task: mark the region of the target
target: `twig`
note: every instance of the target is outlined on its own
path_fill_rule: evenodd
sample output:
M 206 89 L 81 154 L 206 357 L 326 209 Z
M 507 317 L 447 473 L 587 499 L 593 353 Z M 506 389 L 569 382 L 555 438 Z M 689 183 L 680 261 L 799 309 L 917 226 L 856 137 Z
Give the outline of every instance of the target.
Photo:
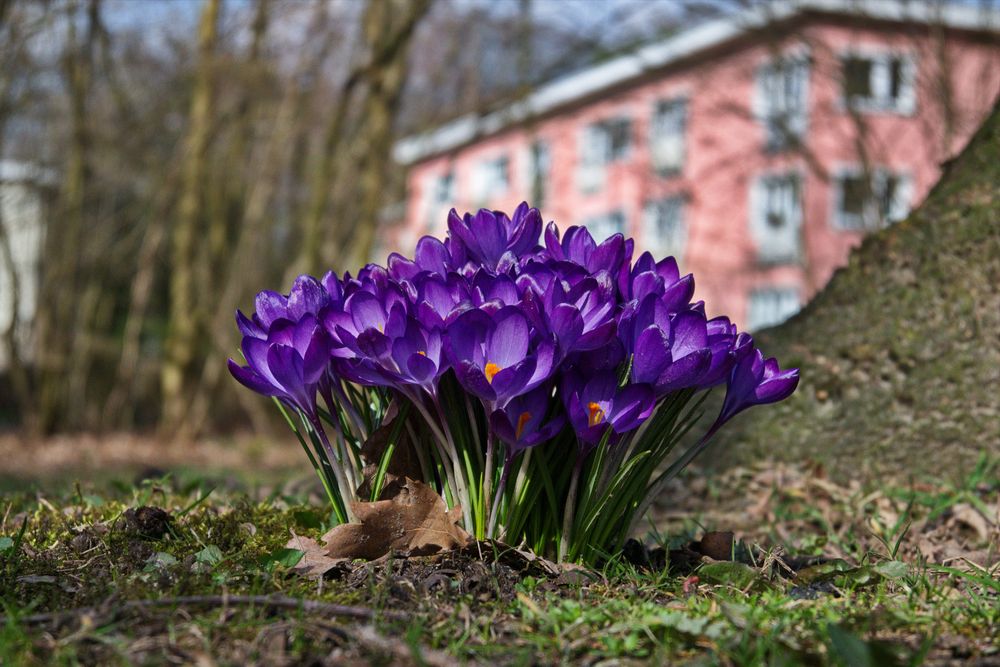
M 196 595 L 127 601 L 109 610 L 98 607 L 84 607 L 56 612 L 33 614 L 11 619 L 7 616 L 0 616 L 0 626 L 12 620 L 25 624 L 42 624 L 95 614 L 108 613 L 113 618 L 127 612 L 164 607 L 185 606 L 257 606 L 274 609 L 298 609 L 311 613 L 370 620 L 379 617 L 392 620 L 407 620 L 411 615 L 402 612 L 390 610 L 379 611 L 365 607 L 340 605 L 321 601 L 280 596 L 254 595 Z

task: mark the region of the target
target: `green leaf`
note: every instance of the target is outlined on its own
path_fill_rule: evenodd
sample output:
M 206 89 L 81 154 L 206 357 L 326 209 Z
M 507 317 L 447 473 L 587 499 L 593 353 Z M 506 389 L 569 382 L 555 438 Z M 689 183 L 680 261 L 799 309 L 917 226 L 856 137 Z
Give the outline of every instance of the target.
M 318 530 L 324 528 L 324 518 L 312 510 L 298 510 L 291 513 L 296 524 L 305 529 Z
M 287 548 L 280 548 L 261 558 L 261 565 L 265 567 L 279 565 L 290 568 L 298 564 L 304 556 L 305 552 L 297 549 Z
M 161 568 L 165 568 L 177 564 L 177 559 L 169 553 L 165 552 L 155 552 L 147 561 L 146 570 L 151 570 Z
M 4 536 L 0 536 L 0 552 L 6 551 L 10 549 L 14 546 L 14 541 L 12 538 Z
M 215 565 L 223 560 L 223 555 L 220 549 L 214 545 L 208 545 L 196 554 L 195 555 L 196 561 L 211 565 Z
M 698 573 L 699 577 L 711 583 L 731 585 L 740 589 L 745 589 L 764 582 L 757 570 L 745 564 L 736 562 L 714 562 L 702 566 Z
M 718 621 L 714 621 L 705 616 L 691 616 L 679 611 L 666 611 L 660 614 L 644 619 L 643 624 L 652 627 L 658 627 L 668 628 L 677 632 L 696 637 L 704 636 L 711 639 L 719 638 L 725 628 L 725 623 Z
M 866 565 L 866 566 L 853 569 L 845 572 L 836 579 L 837 585 L 842 586 L 865 586 L 876 583 L 881 579 L 875 571 Z
M 893 561 L 884 561 L 880 562 L 874 566 L 874 570 L 883 577 L 890 579 L 898 579 L 907 575 L 909 571 L 907 564 L 901 561 L 891 560 Z
M 830 641 L 831 655 L 835 662 L 846 667 L 892 667 L 903 663 L 892 645 L 881 642 L 868 642 L 851 633 L 837 625 L 829 624 L 827 630 Z
M 841 559 L 834 559 L 829 561 L 808 567 L 801 570 L 796 574 L 796 582 L 803 584 L 808 584 L 816 582 L 829 580 L 834 578 L 841 573 L 856 569 L 852 565 Z

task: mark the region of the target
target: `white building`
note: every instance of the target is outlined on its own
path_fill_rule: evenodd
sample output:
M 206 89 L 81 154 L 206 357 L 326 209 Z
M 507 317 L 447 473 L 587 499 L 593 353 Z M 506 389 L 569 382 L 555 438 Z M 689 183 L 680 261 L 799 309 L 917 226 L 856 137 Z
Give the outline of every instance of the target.
M 31 165 L 12 161 L 0 161 L 0 223 L 4 235 L 0 239 L 0 337 L 5 336 L 12 323 L 15 299 L 15 283 L 17 287 L 18 338 L 22 348 L 30 351 L 30 332 L 37 305 L 39 284 L 39 265 L 43 235 L 44 218 L 43 213 L 44 200 L 43 189 L 51 180 L 50 174 Z M 0 371 L 7 367 L 6 346 L 0 345 Z M 5 245 L 10 247 L 9 259 Z

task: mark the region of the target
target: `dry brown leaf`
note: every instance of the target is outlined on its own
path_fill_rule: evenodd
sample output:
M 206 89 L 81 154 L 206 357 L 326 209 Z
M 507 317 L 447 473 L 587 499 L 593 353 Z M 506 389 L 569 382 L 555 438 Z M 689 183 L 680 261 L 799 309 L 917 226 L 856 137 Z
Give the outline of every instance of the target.
M 337 526 L 323 536 L 326 555 L 331 558 L 338 558 L 375 560 L 391 552 L 402 552 L 412 555 L 428 555 L 466 545 L 471 538 L 458 524 L 461 519 L 461 507 L 447 509 L 443 500 L 435 490 L 422 482 L 405 477 L 390 479 L 384 488 L 381 500 L 374 502 L 355 502 L 352 507 L 359 522 Z
M 307 576 L 315 576 L 320 577 L 339 565 L 349 560 L 345 558 L 333 558 L 328 555 L 326 548 L 315 540 L 297 535 L 293 530 L 291 540 L 286 544 L 286 548 L 296 549 L 303 552 L 303 558 L 291 569 L 295 572 Z
M 361 447 L 361 455 L 365 465 L 363 472 L 364 481 L 358 491 L 359 497 L 371 497 L 371 484 L 377 471 L 378 464 L 387 446 L 398 415 L 397 403 L 395 399 L 390 405 L 380 427 L 371 434 Z M 387 468 L 387 481 L 393 477 L 408 477 L 413 480 L 424 481 L 421 468 L 414 444 L 407 429 L 403 427 Z
M 976 534 L 979 542 L 986 542 L 989 538 L 989 528 L 987 520 L 977 509 L 966 503 L 960 503 L 952 507 L 951 512 L 952 517 L 950 523 L 966 527 Z

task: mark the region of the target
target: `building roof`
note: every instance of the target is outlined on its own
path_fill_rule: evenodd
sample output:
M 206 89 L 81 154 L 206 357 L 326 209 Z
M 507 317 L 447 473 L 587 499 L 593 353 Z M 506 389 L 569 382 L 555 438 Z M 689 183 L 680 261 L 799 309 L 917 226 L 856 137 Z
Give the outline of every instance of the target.
M 0 182 L 13 183 L 33 182 L 43 184 L 51 184 L 55 179 L 55 174 L 49 169 L 42 168 L 35 164 L 10 160 L 0 160 Z
M 534 117 L 550 112 L 637 79 L 644 75 L 723 44 L 771 23 L 787 20 L 810 12 L 837 14 L 874 20 L 941 25 L 955 29 L 997 31 L 1000 27 L 1000 11 L 970 4 L 941 3 L 930 0 L 778 0 L 719 19 L 709 21 L 672 36 L 542 85 L 522 99 L 497 110 L 483 114 L 471 113 L 441 125 L 427 132 L 402 139 L 394 146 L 394 157 L 400 164 L 410 164 L 450 151 Z

